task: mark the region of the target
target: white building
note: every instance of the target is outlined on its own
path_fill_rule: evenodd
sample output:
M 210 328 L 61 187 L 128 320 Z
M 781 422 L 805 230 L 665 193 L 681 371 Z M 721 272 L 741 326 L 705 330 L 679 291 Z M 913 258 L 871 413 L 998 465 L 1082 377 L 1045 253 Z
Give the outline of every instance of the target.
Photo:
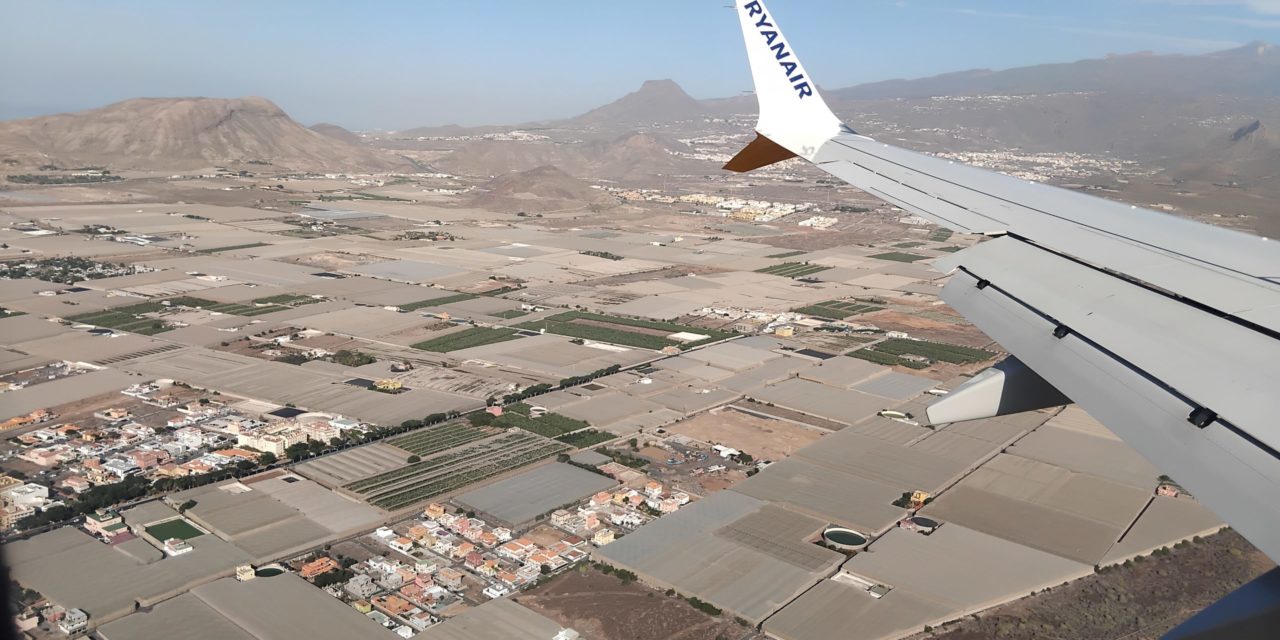
M 83 610 L 73 608 L 66 611 L 63 617 L 58 624 L 59 628 L 65 633 L 69 635 L 75 634 L 87 628 L 88 616 Z
M 47 503 L 49 498 L 49 488 L 32 482 L 8 488 L 2 492 L 7 502 L 19 508 L 34 507 L 41 507 Z

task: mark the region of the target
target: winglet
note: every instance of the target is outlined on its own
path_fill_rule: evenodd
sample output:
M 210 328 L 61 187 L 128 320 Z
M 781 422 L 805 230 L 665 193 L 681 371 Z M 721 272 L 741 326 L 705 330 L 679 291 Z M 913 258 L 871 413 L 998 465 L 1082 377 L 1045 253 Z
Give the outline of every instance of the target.
M 757 134 L 756 138 L 731 159 L 723 168 L 727 170 L 742 173 L 750 171 L 798 156 L 795 153 L 785 148 L 762 134 Z
M 729 170 L 746 171 L 794 156 L 812 160 L 821 146 L 833 137 L 848 130 L 831 111 L 817 90 L 816 82 L 810 77 L 769 11 L 761 0 L 735 0 L 747 50 L 759 105 L 759 118 L 756 130 L 760 136 L 724 167 Z M 790 153 L 784 156 L 775 146 Z

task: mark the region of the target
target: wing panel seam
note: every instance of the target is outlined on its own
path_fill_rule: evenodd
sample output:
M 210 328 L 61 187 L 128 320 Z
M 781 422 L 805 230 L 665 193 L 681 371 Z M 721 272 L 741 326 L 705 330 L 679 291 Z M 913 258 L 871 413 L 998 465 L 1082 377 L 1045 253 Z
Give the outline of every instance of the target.
M 1068 327 L 1057 319 L 965 266 L 960 266 L 956 269 L 973 278 L 977 282 L 986 283 L 980 288 L 994 291 L 1058 328 L 1067 327 L 1068 331 L 1062 335 L 1062 340 L 1073 336 L 1096 351 L 1131 371 L 1185 404 L 1193 411 L 1204 408 L 1205 406 L 1134 363 L 1085 335 Z M 1219 414 L 1214 421 L 1221 426 L 1267 454 L 1274 459 L 1280 460 L 1280 452 Z

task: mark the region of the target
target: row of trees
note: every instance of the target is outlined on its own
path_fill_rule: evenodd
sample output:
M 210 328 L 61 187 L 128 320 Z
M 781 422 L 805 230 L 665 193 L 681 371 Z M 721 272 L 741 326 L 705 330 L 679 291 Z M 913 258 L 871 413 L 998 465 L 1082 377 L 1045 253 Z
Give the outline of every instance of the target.
M 491 406 L 499 404 L 507 405 L 521 402 L 531 397 L 544 394 L 549 392 L 555 388 L 553 385 L 544 383 L 528 387 L 521 391 L 504 395 L 499 402 L 495 397 L 488 398 L 488 404 Z
M 600 369 L 588 374 L 580 376 L 576 376 L 563 379 L 559 382 L 560 388 L 566 388 L 583 384 L 594 380 L 603 377 L 617 373 L 621 370 L 621 365 L 615 364 L 606 368 Z
M 242 461 L 236 465 L 207 473 L 173 478 L 163 478 L 153 481 L 143 476 L 131 476 L 119 482 L 94 486 L 65 505 L 58 505 L 18 520 L 14 527 L 20 531 L 66 522 L 76 517 L 92 513 L 149 496 L 190 489 L 225 480 L 251 472 L 260 466 L 269 466 L 276 462 L 275 456 L 265 452 L 258 462 Z

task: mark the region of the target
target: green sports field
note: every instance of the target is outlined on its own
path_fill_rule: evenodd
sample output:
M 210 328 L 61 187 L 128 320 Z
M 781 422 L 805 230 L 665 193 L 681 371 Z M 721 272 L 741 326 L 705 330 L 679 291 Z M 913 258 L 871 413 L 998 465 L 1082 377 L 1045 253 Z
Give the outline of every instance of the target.
M 205 534 L 182 518 L 180 518 L 145 527 L 146 532 L 155 539 L 163 542 L 170 539 L 176 538 L 184 540 L 188 540 Z

